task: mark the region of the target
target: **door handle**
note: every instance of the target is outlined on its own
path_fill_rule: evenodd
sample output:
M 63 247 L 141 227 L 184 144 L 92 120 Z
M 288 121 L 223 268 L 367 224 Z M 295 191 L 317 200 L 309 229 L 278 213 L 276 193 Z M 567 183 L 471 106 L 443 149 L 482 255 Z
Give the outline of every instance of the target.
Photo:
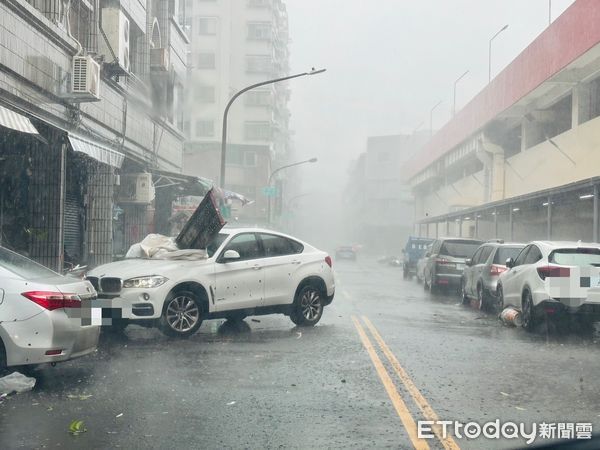
M 254 265 L 253 268 L 254 270 L 258 270 L 262 268 L 261 267 L 260 265 Z
M 296 265 L 297 265 L 301 264 L 301 261 L 295 260 L 290 263 Z

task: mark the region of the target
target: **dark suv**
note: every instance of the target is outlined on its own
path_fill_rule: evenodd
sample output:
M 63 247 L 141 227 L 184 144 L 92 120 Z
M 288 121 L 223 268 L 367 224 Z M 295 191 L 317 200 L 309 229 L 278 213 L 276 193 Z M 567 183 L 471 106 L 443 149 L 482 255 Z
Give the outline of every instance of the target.
M 479 240 L 463 238 L 439 238 L 432 245 L 431 252 L 426 254 L 427 259 L 424 270 L 424 287 L 432 292 L 436 291 L 441 287 L 460 289 L 461 285 L 461 281 L 466 260 L 472 257 L 474 253 L 483 242 Z

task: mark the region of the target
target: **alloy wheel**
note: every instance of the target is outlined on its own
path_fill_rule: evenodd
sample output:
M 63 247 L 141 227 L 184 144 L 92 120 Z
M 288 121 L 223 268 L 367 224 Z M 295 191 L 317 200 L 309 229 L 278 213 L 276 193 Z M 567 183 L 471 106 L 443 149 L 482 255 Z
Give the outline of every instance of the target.
M 320 295 L 316 290 L 307 290 L 302 296 L 300 300 L 300 306 L 301 312 L 303 316 L 306 320 L 311 321 L 318 317 L 321 314 L 322 306 Z
M 195 300 L 186 295 L 181 295 L 173 298 L 169 303 L 166 310 L 166 317 L 169 325 L 175 332 L 183 333 L 192 329 L 196 325 L 200 318 L 200 312 Z

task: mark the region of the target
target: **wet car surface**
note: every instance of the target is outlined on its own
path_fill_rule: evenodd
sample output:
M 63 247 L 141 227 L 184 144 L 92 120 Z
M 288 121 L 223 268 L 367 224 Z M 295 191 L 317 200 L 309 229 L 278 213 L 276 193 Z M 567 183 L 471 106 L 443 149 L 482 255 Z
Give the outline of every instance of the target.
M 539 422 L 546 421 L 591 422 L 599 426 L 597 406 L 600 402 L 599 360 L 593 357 L 600 343 L 593 330 L 527 334 L 524 329 L 505 327 L 495 316 L 461 305 L 456 294 L 429 295 L 417 283 L 403 280 L 397 268 L 386 267 L 366 258 L 356 264 L 337 267 L 337 299 L 325 313 L 319 325 L 312 329 L 296 328 L 282 315 L 247 318 L 242 324 L 217 320 L 204 322 L 199 333 L 184 341 L 168 339 L 155 330 L 130 325 L 123 334 L 103 333 L 97 354 L 53 367 L 39 367 L 31 373 L 38 381 L 33 392 L 10 396 L 0 403 L 0 448 L 116 448 L 280 448 L 412 448 L 411 440 L 385 388 L 395 390 L 416 422 L 427 418 L 413 397 L 416 392 L 406 384 L 408 379 L 441 420 Z M 459 448 L 514 448 L 525 444 L 522 440 L 474 440 L 454 438 Z M 385 386 L 360 334 L 365 334 L 392 384 Z M 72 420 L 83 420 L 87 432 L 73 436 L 67 431 Z M 407 376 L 402 378 L 384 352 L 387 347 Z M 442 448 L 438 440 L 430 439 L 430 448 Z

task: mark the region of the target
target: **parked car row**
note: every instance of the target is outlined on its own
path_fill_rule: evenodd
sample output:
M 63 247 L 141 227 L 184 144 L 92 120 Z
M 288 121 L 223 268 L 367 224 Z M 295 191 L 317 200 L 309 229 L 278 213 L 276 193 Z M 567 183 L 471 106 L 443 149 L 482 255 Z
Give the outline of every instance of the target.
M 592 321 L 600 315 L 600 244 L 564 241 L 535 241 L 528 243 L 506 243 L 500 240 L 485 242 L 473 239 L 455 238 L 441 238 L 431 242 L 416 266 L 417 281 L 422 282 L 425 289 L 434 292 L 442 289 L 459 291 L 464 304 L 475 298 L 480 308 L 499 311 L 510 305 L 521 311 L 523 327 L 531 331 L 541 322 L 551 316 L 575 314 L 584 321 Z
M 216 318 L 241 319 L 247 316 L 279 313 L 287 315 L 297 326 L 315 326 L 321 318 L 325 307 L 333 300 L 335 288 L 331 256 L 293 237 L 261 229 L 236 229 L 222 228 L 207 246 L 205 259 L 189 258 L 193 251 L 181 251 L 177 258 L 130 258 L 100 266 L 90 271 L 84 280 L 64 276 L 0 246 L 0 367 L 57 362 L 85 355 L 95 351 L 101 327 L 93 324 L 92 318 L 114 318 L 117 326 L 123 327 L 130 323 L 156 327 L 169 336 L 188 337 L 197 331 L 203 320 Z

